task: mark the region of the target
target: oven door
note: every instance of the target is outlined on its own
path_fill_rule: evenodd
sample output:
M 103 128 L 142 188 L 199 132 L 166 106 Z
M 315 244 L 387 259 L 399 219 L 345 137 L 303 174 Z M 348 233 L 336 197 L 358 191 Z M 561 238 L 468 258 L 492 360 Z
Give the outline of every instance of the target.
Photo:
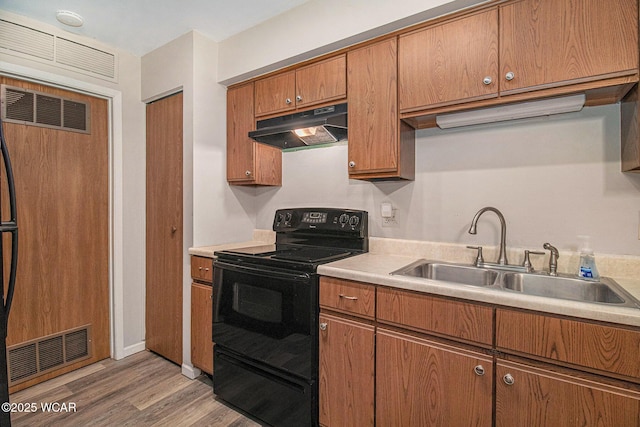
M 214 276 L 215 298 L 213 306 L 213 340 L 217 346 L 228 349 L 249 359 L 306 379 L 315 379 L 317 375 L 317 326 L 318 306 L 317 275 L 313 274 L 284 271 L 279 269 L 235 264 L 216 260 L 214 264 Z

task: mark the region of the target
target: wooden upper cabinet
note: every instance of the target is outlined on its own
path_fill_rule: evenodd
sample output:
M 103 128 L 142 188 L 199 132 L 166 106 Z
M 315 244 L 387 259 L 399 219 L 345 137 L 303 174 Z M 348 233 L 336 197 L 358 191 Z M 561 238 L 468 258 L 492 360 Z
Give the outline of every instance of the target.
M 498 93 L 498 10 L 495 8 L 399 36 L 399 95 L 400 111 L 404 112 L 445 105 L 452 103 L 497 97 Z
M 501 92 L 511 93 L 620 76 L 638 74 L 638 0 L 612 0 L 605 2 L 589 0 L 556 0 L 552 1 L 532 0 L 513 1 L 500 7 L 500 32 Z
M 244 85 L 228 89 L 227 94 L 227 179 L 231 184 L 242 185 L 270 185 L 277 186 L 281 185 L 282 154 L 279 149 L 255 142 L 248 136 L 248 132 L 255 129 L 254 106 L 254 83 Z
M 346 55 L 343 54 L 338 56 L 313 64 L 300 68 L 296 70 L 296 104 L 297 108 L 303 108 L 307 106 L 328 102 L 345 98 L 347 94 L 346 89 Z
M 346 56 L 343 54 L 293 70 L 255 81 L 255 116 L 259 117 L 292 111 L 345 98 L 346 94 Z
M 348 157 L 349 177 L 357 179 L 397 178 L 414 179 L 415 169 L 415 134 L 413 129 L 399 120 L 398 111 L 397 80 L 397 40 L 393 38 L 348 52 L 347 78 L 348 88 Z

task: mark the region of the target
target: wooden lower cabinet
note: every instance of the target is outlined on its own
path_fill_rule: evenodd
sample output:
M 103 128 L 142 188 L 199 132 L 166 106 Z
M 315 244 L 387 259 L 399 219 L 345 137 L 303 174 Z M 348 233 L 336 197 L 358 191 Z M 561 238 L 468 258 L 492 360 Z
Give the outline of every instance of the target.
M 374 364 L 375 330 L 373 325 L 323 313 L 320 313 L 320 332 L 319 345 L 320 349 L 319 370 L 319 422 L 323 427 L 361 427 L 374 425 Z
M 191 361 L 193 365 L 199 368 L 206 373 L 213 374 L 213 353 L 212 330 L 212 286 L 198 283 L 192 283 L 191 292 Z
M 491 356 L 389 330 L 378 328 L 376 336 L 376 426 L 492 426 L 492 406 L 493 364 Z
M 534 426 L 538 427 L 577 426 L 596 426 L 635 427 L 640 426 L 640 392 L 630 389 L 629 384 L 621 382 L 619 387 L 600 382 L 596 377 L 592 380 L 518 363 L 498 359 L 496 370 L 496 427 Z M 628 356 L 635 358 L 636 354 Z

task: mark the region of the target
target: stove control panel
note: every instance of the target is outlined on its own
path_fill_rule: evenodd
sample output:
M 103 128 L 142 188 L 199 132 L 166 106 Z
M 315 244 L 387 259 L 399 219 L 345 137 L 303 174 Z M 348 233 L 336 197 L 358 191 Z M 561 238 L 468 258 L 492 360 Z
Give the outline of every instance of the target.
M 276 211 L 273 226 L 273 230 L 277 232 L 284 232 L 303 231 L 307 233 L 322 234 L 341 233 L 356 234 L 363 236 L 368 234 L 367 223 L 368 213 L 363 211 L 344 209 L 310 208 L 292 208 L 290 209 L 281 209 Z

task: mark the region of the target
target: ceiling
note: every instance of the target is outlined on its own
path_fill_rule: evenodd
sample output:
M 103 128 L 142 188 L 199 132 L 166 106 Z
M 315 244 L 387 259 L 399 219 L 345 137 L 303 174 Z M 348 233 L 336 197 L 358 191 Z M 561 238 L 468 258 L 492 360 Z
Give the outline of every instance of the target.
M 141 56 L 192 30 L 196 30 L 211 39 L 218 42 L 308 1 L 304 0 L 112 0 L 105 1 L 94 0 L 1 0 L 0 9 L 43 22 L 96 40 L 116 48 L 127 51 L 137 56 Z M 57 10 L 68 10 L 76 13 L 84 18 L 84 26 L 77 28 L 69 27 L 57 22 L 55 15 Z

